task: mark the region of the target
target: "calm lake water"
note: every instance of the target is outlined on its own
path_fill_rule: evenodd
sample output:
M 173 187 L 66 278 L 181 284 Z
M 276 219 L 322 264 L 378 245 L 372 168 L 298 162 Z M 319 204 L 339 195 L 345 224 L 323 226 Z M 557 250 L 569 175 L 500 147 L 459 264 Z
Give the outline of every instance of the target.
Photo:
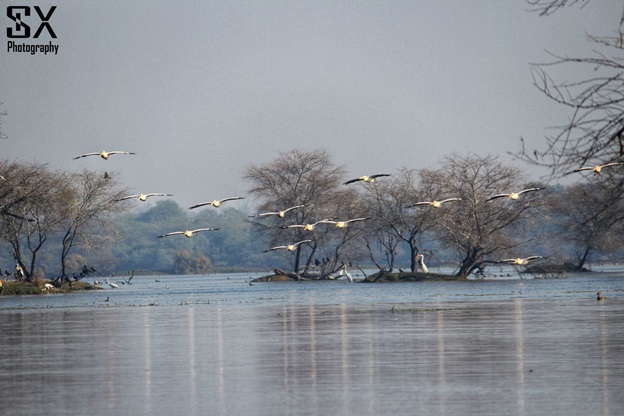
M 563 279 L 495 279 L 482 281 L 391 284 L 352 284 L 346 281 L 248 284 L 249 274 L 198 276 L 139 276 L 120 288 L 61 295 L 0 297 L 0 415 L 440 415 L 624 415 L 624 270 L 613 269 L 606 273 L 577 274 Z M 597 290 L 609 298 L 597 303 Z

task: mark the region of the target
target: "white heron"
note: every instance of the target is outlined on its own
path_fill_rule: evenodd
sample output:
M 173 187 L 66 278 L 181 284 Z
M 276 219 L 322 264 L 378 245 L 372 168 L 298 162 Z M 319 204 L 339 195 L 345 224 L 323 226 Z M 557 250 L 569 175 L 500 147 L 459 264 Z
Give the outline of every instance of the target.
M 429 270 L 424 261 L 424 255 L 422 254 L 418 254 L 417 256 L 417 260 L 421 269 L 423 273 L 429 273 Z
M 354 283 L 354 281 L 351 275 L 347 270 L 347 266 L 344 262 L 338 272 L 339 277 L 346 276 L 349 281 L 353 283 Z
M 106 282 L 111 288 L 118 288 L 118 285 L 114 283 L 111 283 L 107 277 Z

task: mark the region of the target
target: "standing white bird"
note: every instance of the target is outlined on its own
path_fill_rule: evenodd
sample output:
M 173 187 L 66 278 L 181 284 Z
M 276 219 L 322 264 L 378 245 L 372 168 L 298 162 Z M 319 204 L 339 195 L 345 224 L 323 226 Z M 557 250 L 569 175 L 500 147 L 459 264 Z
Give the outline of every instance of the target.
M 377 177 L 383 177 L 392 176 L 389 174 L 376 174 L 372 175 L 369 176 L 365 175 L 364 175 L 358 178 L 352 179 L 345 182 L 344 181 L 344 185 L 345 185 L 361 181 L 364 182 L 370 183 L 375 181 Z
M 194 234 L 199 232 L 208 231 L 216 231 L 220 229 L 218 228 L 198 228 L 200 229 L 181 231 L 172 232 L 162 235 L 158 236 L 158 238 L 161 238 L 176 235 L 183 235 L 189 238 L 193 237 Z
M 283 210 L 268 212 L 260 213 L 249 217 L 263 217 L 268 216 L 275 215 L 281 218 L 284 218 L 285 214 L 291 210 L 303 207 L 306 205 L 296 205 Z
M 141 194 L 129 195 L 116 200 L 118 201 L 122 201 L 124 200 L 136 198 L 141 201 L 146 201 L 148 197 L 159 196 L 173 196 L 172 194 L 164 193 L 149 193 L 147 194 Z
M 527 265 L 530 261 L 543 258 L 542 256 L 528 256 L 530 257 L 522 258 L 513 258 L 500 260 L 499 263 L 506 263 L 516 265 Z
M 337 228 L 344 228 L 348 227 L 350 223 L 354 222 L 367 220 L 371 218 L 366 217 L 362 217 L 360 218 L 356 218 L 348 220 L 342 221 L 323 220 L 322 223 L 333 224 L 335 224 L 336 229 Z
M 189 210 L 208 205 L 212 205 L 212 206 L 217 208 L 221 206 L 223 202 L 234 200 L 246 199 L 243 197 L 228 197 L 230 198 L 226 198 L 219 200 L 215 200 L 208 202 L 203 202 L 189 207 Z
M 348 280 L 352 283 L 354 283 L 354 281 L 351 275 L 347 270 L 347 266 L 344 262 L 338 272 L 339 277 L 346 276 Z
M 106 282 L 111 288 L 118 288 L 118 285 L 114 283 L 111 283 L 107 277 Z
M 417 260 L 421 269 L 423 273 L 428 273 L 429 271 L 429 270 L 424 261 L 424 255 L 420 254 L 417 255 Z
M 511 199 L 511 200 L 515 200 L 519 199 L 520 195 L 521 195 L 528 192 L 532 192 L 537 191 L 545 189 L 540 187 L 536 187 L 534 188 L 530 188 L 522 190 L 517 192 L 507 193 L 503 193 L 495 195 L 487 199 L 487 201 L 488 201 L 499 198 L 507 197 Z
M 293 251 L 300 245 L 306 243 L 312 242 L 312 240 L 308 239 L 304 240 L 302 240 L 298 242 L 291 244 L 282 246 L 278 246 L 272 247 L 266 250 L 263 251 L 266 252 L 277 250 L 284 249 L 288 251 Z
M 463 199 L 459 198 L 448 198 L 443 200 L 437 201 L 439 200 L 427 201 L 417 202 L 407 207 L 408 208 L 419 206 L 427 205 L 431 206 L 435 208 L 440 208 L 442 204 L 451 201 L 460 201 Z
M 566 173 L 566 175 L 569 174 L 577 172 L 586 171 L 593 171 L 594 174 L 600 174 L 603 168 L 621 165 L 624 165 L 624 162 L 614 162 L 612 163 L 608 163 L 608 164 L 592 166 L 582 167 Z
M 99 152 L 93 152 L 84 154 L 73 158 L 74 160 L 90 156 L 99 156 L 105 160 L 108 160 L 111 155 L 118 154 L 128 154 L 132 155 L 136 154 L 134 152 L 118 151 L 103 151 Z

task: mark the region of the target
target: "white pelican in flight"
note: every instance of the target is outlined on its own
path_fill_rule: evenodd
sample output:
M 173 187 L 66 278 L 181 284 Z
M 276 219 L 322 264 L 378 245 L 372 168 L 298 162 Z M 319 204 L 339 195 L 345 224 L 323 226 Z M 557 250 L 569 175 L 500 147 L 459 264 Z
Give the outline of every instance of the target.
M 376 178 L 381 177 L 392 176 L 389 174 L 376 174 L 374 175 L 369 175 L 371 176 L 364 175 L 358 178 L 352 179 L 345 182 L 344 181 L 344 185 L 345 185 L 361 181 L 369 183 L 374 182 Z
M 291 244 L 283 246 L 278 246 L 272 247 L 263 251 L 266 252 L 276 250 L 284 249 L 288 251 L 293 251 L 301 244 L 308 243 L 312 241 L 313 240 L 307 239 L 306 240 L 302 240 L 293 244 Z
M 263 217 L 268 216 L 275 215 L 283 219 L 285 215 L 288 211 L 306 206 L 304 205 L 296 205 L 283 210 L 280 210 L 272 212 L 266 212 L 257 214 L 250 217 Z
M 220 229 L 218 228 L 198 228 L 200 229 L 181 231 L 172 232 L 159 236 L 159 238 L 161 238 L 176 235 L 183 235 L 189 238 L 193 237 L 194 234 L 199 232 L 208 231 L 215 231 Z
M 84 154 L 73 158 L 74 160 L 90 156 L 99 156 L 105 160 L 108 160 L 111 155 L 118 154 L 129 154 L 133 155 L 136 154 L 132 152 L 120 151 L 104 151 L 100 152 L 93 152 Z
M 542 190 L 545 189 L 540 187 L 536 187 L 534 188 L 530 188 L 522 190 L 518 192 L 507 193 L 503 193 L 495 195 L 487 199 L 488 201 L 491 200 L 499 198 L 507 197 L 511 199 L 511 200 L 515 200 L 519 199 L 520 195 L 529 192 L 530 192 Z
M 423 273 L 428 273 L 429 271 L 429 270 L 424 261 L 424 255 L 420 254 L 417 255 L 417 260 L 419 264 L 421 269 L 422 269 Z
M 339 221 L 325 220 L 321 221 L 322 223 L 335 224 L 336 229 L 337 228 L 344 228 L 348 227 L 350 223 L 358 221 L 361 221 L 371 219 L 366 217 L 362 217 L 360 218 L 356 218 L 344 221 Z
M 603 168 L 608 167 L 616 166 L 620 165 L 624 165 L 624 162 L 615 162 L 611 163 L 608 163 L 608 164 L 592 166 L 582 167 L 569 172 L 565 175 L 577 172 L 586 171 L 590 171 L 590 170 L 594 172 L 594 174 L 600 174 Z
M 328 223 L 333 222 L 329 219 L 323 219 L 325 220 L 321 220 L 314 223 L 300 224 L 290 225 L 282 227 L 283 228 L 303 228 L 304 231 L 313 231 L 318 224 L 323 223 Z
M 136 198 L 141 201 L 146 201 L 148 197 L 157 196 L 173 196 L 172 194 L 162 193 L 150 193 L 146 194 L 141 194 L 129 195 L 121 198 L 116 201 L 122 201 L 124 200 Z
M 431 206 L 435 208 L 440 208 L 442 204 L 451 201 L 460 201 L 463 199 L 459 198 L 449 198 L 442 200 L 438 201 L 438 200 L 429 201 L 425 201 L 414 203 L 406 208 L 410 208 L 416 206 L 420 206 L 427 205 Z
M 204 206 L 208 205 L 212 205 L 212 206 L 217 208 L 221 206 L 223 202 L 234 200 L 237 200 L 244 199 L 244 197 L 228 197 L 230 198 L 226 198 L 219 200 L 215 200 L 208 202 L 203 202 L 189 207 L 189 209 L 193 209 Z
M 530 261 L 543 258 L 542 256 L 528 256 L 530 257 L 522 258 L 513 258 L 500 260 L 498 263 L 506 263 L 514 265 L 527 265 Z

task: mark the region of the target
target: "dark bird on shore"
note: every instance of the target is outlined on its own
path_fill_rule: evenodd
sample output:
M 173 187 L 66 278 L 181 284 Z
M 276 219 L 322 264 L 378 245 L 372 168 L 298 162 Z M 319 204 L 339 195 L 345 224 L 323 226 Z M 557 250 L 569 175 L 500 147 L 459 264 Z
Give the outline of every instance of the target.
M 230 198 L 226 198 L 219 200 L 215 200 L 208 202 L 203 202 L 189 207 L 189 210 L 197 208 L 208 205 L 212 205 L 212 206 L 217 208 L 221 206 L 223 202 L 234 200 L 246 199 L 243 197 L 228 197 Z
M 306 205 L 296 205 L 283 210 L 279 210 L 277 211 L 260 213 L 249 217 L 262 217 L 275 215 L 281 218 L 284 218 L 285 214 L 291 210 L 303 207 Z
M 503 193 L 495 195 L 487 199 L 487 201 L 488 201 L 499 198 L 507 197 L 511 199 L 512 200 L 518 200 L 521 194 L 542 190 L 545 188 L 537 187 L 534 188 L 530 188 L 522 190 L 517 192 L 507 193 Z
M 355 222 L 362 221 L 370 219 L 371 218 L 366 217 L 362 217 L 360 218 L 356 218 L 348 220 L 342 221 L 340 221 L 324 220 L 320 222 L 330 224 L 335 224 L 336 229 L 337 228 L 344 228 L 348 227 L 350 223 Z
M 566 175 L 568 174 L 585 171 L 593 171 L 594 174 L 600 174 L 603 168 L 615 166 L 624 165 L 624 162 L 612 162 L 614 163 L 610 163 L 602 165 L 590 166 L 582 167 L 566 173 Z
M 407 207 L 407 208 L 411 208 L 411 207 L 428 205 L 435 208 L 440 208 L 442 204 L 451 201 L 460 201 L 463 199 L 459 198 L 449 198 L 442 200 L 424 201 L 415 203 Z
M 504 259 L 497 262 L 499 263 L 505 263 L 515 265 L 526 265 L 531 261 L 544 258 L 543 256 L 528 256 L 530 257 L 522 258 L 516 258 Z
M 371 183 L 375 181 L 377 177 L 383 177 L 392 176 L 389 174 L 376 174 L 374 175 L 369 175 L 371 176 L 364 175 L 358 178 L 352 179 L 345 182 L 344 181 L 344 185 L 362 181 L 363 182 Z
M 73 158 L 74 160 L 86 157 L 93 156 L 99 156 L 105 160 L 108 160 L 111 155 L 118 154 L 128 154 L 132 155 L 136 154 L 134 152 L 118 151 L 102 151 L 100 152 L 93 152 L 84 154 Z
M 266 250 L 263 251 L 266 252 L 277 250 L 284 249 L 288 251 L 294 251 L 298 246 L 302 244 L 311 242 L 312 240 L 308 239 L 306 240 L 302 240 L 298 242 L 291 244 L 282 246 L 278 246 L 272 247 Z
M 218 228 L 198 228 L 200 229 L 181 231 L 172 232 L 162 235 L 158 236 L 158 238 L 161 238 L 176 235 L 183 235 L 189 238 L 193 237 L 194 234 L 199 232 L 208 231 L 216 231 L 220 229 Z
M 173 196 L 172 194 L 164 193 L 150 193 L 146 194 L 139 194 L 129 195 L 116 200 L 117 201 L 121 201 L 129 199 L 133 199 L 136 198 L 141 201 L 145 201 L 149 198 L 155 196 Z

